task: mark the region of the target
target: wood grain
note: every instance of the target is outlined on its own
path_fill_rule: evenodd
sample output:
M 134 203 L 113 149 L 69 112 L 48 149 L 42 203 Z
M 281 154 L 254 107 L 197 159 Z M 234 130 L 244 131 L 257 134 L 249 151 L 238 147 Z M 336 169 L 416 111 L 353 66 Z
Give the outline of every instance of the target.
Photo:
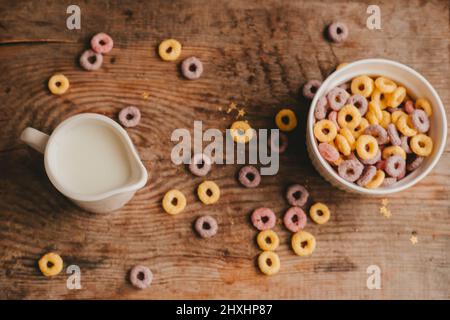
M 1 0 L 0 8 L 0 299 L 83 299 L 240 298 L 335 299 L 450 298 L 450 252 L 449 147 L 432 173 L 415 187 L 389 198 L 392 217 L 388 220 L 379 213 L 380 199 L 353 196 L 334 189 L 319 176 L 308 160 L 304 143 L 305 120 L 309 105 L 297 95 L 299 87 L 309 78 L 324 79 L 340 62 L 375 57 L 392 59 L 410 65 L 429 79 L 447 106 L 450 102 L 449 5 L 448 1 L 379 1 L 382 12 L 382 31 L 370 31 L 365 26 L 367 2 L 350 1 L 77 1 L 82 11 L 82 30 L 68 31 L 65 26 L 66 3 L 50 1 L 23 1 Z M 78 209 L 56 191 L 46 177 L 42 157 L 22 144 L 18 138 L 23 128 L 30 126 L 49 133 L 64 119 L 81 112 L 98 112 L 114 118 L 124 105 L 137 105 L 143 116 L 140 126 L 127 130 L 150 173 L 149 182 L 125 208 L 111 215 L 93 215 Z M 221 188 L 222 196 L 218 205 L 206 207 L 199 202 L 193 191 L 203 179 L 192 177 L 184 167 L 172 165 L 170 133 L 181 126 L 192 130 L 194 120 L 202 120 L 205 128 L 228 128 L 236 116 L 225 112 L 231 100 L 246 107 L 246 117 L 255 128 L 271 128 L 276 110 L 286 106 L 294 107 L 300 120 L 299 128 L 290 137 L 290 149 L 282 157 L 279 175 L 266 177 L 257 191 L 241 189 L 235 179 L 237 165 L 215 166 L 210 176 Z M 321 228 L 309 221 L 307 229 L 317 237 L 317 251 L 309 258 L 296 258 L 289 246 L 289 234 L 280 224 L 276 228 L 282 242 L 278 251 L 282 265 L 280 273 L 272 278 L 261 275 L 255 266 L 258 250 L 255 244 L 256 233 L 248 221 L 249 214 L 255 207 L 263 205 L 273 208 L 280 218 L 287 205 L 283 198 L 284 189 L 291 182 L 306 184 L 314 200 L 327 201 L 332 211 L 332 220 Z M 196 82 L 181 79 L 178 63 L 166 63 L 157 58 L 156 47 L 160 41 L 171 36 L 183 43 L 182 58 L 194 55 L 204 61 L 204 76 Z M 61 253 L 66 266 L 76 263 L 82 270 L 82 290 L 68 290 L 64 273 L 53 279 L 43 278 L 37 267 L 37 259 L 50 249 Z M 116 45 L 99 72 L 85 72 L 77 65 L 77 58 L 86 47 L 91 36 L 100 30 L 111 34 Z M 151 290 L 135 291 L 126 279 L 129 268 L 137 263 L 148 265 L 156 275 Z M 173 186 L 187 194 L 187 210 L 175 218 L 162 212 L 161 203 L 162 195 Z M 191 228 L 196 217 L 204 214 L 216 215 L 220 226 L 219 235 L 207 241 L 199 239 Z M 323 36 L 325 25 L 338 18 L 349 25 L 351 36 L 343 45 L 330 44 Z M 63 72 L 71 81 L 70 91 L 61 97 L 51 96 L 46 87 L 47 79 L 56 72 Z M 373 263 L 381 267 L 382 290 L 368 290 L 366 268 Z M 409 240 L 412 231 L 417 232 L 419 243 L 413 247 Z

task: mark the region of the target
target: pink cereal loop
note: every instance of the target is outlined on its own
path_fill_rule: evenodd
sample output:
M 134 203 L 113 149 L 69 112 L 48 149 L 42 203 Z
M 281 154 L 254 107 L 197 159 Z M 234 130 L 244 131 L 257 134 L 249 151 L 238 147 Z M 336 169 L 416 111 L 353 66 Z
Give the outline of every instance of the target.
M 139 109 L 133 106 L 129 106 L 127 107 L 122 109 L 119 114 L 119 122 L 125 127 L 133 127 L 138 125 L 140 121 L 141 117 L 141 113 L 140 113 Z
M 270 209 L 265 207 L 260 207 L 262 208 L 255 209 L 251 215 L 251 219 L 253 226 L 257 229 L 261 231 L 263 230 L 267 230 L 271 229 L 275 226 L 276 222 L 276 217 L 274 212 Z
M 98 70 L 101 66 L 103 62 L 103 58 L 102 54 L 97 53 L 90 49 L 88 49 L 82 53 L 79 60 L 81 67 L 88 71 L 93 71 Z M 90 61 L 93 59 L 95 61 Z
M 318 146 L 318 148 L 319 152 L 326 161 L 331 162 L 337 161 L 339 158 L 339 151 L 334 147 L 328 143 L 320 143 Z
M 303 229 L 307 223 L 307 219 L 306 215 L 302 209 L 298 207 L 290 207 L 286 212 L 283 218 L 283 222 L 286 228 L 290 231 L 295 233 Z
M 112 50 L 113 46 L 113 41 L 111 37 L 105 33 L 98 33 L 91 38 L 91 46 L 92 50 L 96 52 L 96 53 L 105 54 L 109 53 Z

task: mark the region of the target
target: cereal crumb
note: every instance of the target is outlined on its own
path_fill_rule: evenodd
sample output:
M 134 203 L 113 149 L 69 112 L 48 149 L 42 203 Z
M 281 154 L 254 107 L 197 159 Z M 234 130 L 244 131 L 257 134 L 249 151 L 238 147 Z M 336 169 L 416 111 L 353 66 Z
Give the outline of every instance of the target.
M 384 206 L 386 206 L 390 203 L 389 202 L 387 198 L 385 198 L 381 200 L 381 204 Z
M 236 119 L 238 119 L 240 117 L 244 117 L 246 113 L 244 108 L 238 110 L 238 115 L 237 113 Z
M 231 112 L 233 110 L 237 109 L 237 104 L 235 102 L 231 102 L 227 111 L 227 114 Z
M 149 97 L 149 92 L 144 91 L 142 94 L 142 96 L 144 99 L 148 99 Z
M 384 217 L 389 218 L 391 217 L 391 212 L 387 207 L 383 206 L 381 207 L 380 208 L 380 212 Z
M 413 233 L 410 238 L 411 243 L 414 245 L 418 243 L 418 237 L 414 234 L 416 233 Z

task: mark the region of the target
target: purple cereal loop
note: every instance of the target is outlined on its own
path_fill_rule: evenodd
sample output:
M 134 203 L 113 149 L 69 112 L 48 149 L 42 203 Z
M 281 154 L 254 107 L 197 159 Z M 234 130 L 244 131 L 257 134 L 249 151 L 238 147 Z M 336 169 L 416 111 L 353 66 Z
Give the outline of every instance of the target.
M 338 174 L 344 179 L 350 182 L 353 182 L 357 180 L 361 175 L 364 168 L 364 167 L 359 161 L 355 160 L 344 160 L 339 164 L 338 169 Z
M 406 163 L 402 156 L 397 155 L 393 155 L 386 159 L 385 171 L 388 175 L 392 177 L 399 178 L 405 170 Z
M 309 80 L 309 81 L 305 83 L 302 89 L 303 96 L 308 99 L 311 100 L 313 99 L 316 93 L 322 84 L 323 83 L 319 80 L 313 79 L 314 80 Z
M 90 42 L 92 50 L 97 53 L 102 54 L 106 54 L 110 52 L 112 50 L 113 46 L 113 41 L 111 37 L 105 33 L 99 33 L 97 34 L 91 38 L 91 42 Z
M 328 143 L 320 143 L 318 146 L 318 148 L 319 152 L 324 159 L 329 162 L 333 162 L 338 160 L 339 158 L 339 151 L 334 147 Z
M 332 121 L 335 125 L 338 131 L 339 129 L 340 131 L 340 127 L 337 121 L 337 111 L 331 111 L 328 115 L 328 120 Z
M 345 104 L 348 99 L 349 95 L 348 92 L 341 88 L 337 87 L 336 87 L 329 92 L 327 96 L 328 102 L 329 107 L 333 110 L 335 111 L 339 111 Z
M 102 54 L 97 53 L 90 49 L 88 49 L 82 53 L 79 60 L 80 64 L 85 70 L 92 71 L 98 70 L 101 66 L 103 61 L 103 57 Z M 95 59 L 94 62 L 91 62 L 90 59 Z
M 261 180 L 261 176 L 257 168 L 254 167 L 250 165 L 246 165 L 248 166 L 245 166 L 240 169 L 238 179 L 241 184 L 242 185 L 247 188 L 254 188 L 258 186 L 260 184 Z
M 269 146 L 271 151 L 277 153 L 281 154 L 285 152 L 287 150 L 288 146 L 288 136 L 284 133 L 280 131 L 279 134 L 279 140 L 275 141 L 274 135 L 271 135 L 269 140 L 268 143 Z
M 409 138 L 406 136 L 403 135 L 400 137 L 401 141 L 401 145 L 400 145 L 404 150 L 407 154 L 411 154 L 412 152 L 412 151 L 409 146 Z
M 275 226 L 276 222 L 276 218 L 275 214 L 271 209 L 263 207 L 260 208 L 256 209 L 255 209 L 252 214 L 251 216 L 251 220 L 254 227 L 260 231 L 265 230 L 271 229 Z
M 364 187 L 365 186 L 371 181 L 376 174 L 377 170 L 375 166 L 371 165 L 370 166 L 366 166 L 363 171 L 361 177 L 357 180 L 357 184 L 360 186 Z
M 392 185 L 397 182 L 397 178 L 391 177 L 385 177 L 383 181 L 381 186 L 383 187 L 387 187 Z
M 365 160 L 361 159 L 359 159 L 360 162 L 365 165 L 373 165 L 380 161 L 382 155 L 381 150 L 378 150 L 374 157 L 375 158 Z
M 404 105 L 404 109 L 407 114 L 413 114 L 411 113 L 415 110 L 414 106 L 414 102 L 411 100 L 407 100 L 409 101 L 406 101 Z
M 378 144 L 381 145 L 385 144 L 389 142 L 389 138 L 387 133 L 385 129 L 381 126 L 377 124 L 374 124 L 369 126 L 364 130 L 364 134 L 373 136 L 376 139 Z
M 288 187 L 286 194 L 286 198 L 288 202 L 291 206 L 300 206 L 298 207 L 305 205 L 308 199 L 309 195 L 309 193 L 306 188 L 298 184 L 295 184 Z
M 307 219 L 306 215 L 302 209 L 298 207 L 290 207 L 286 212 L 283 218 L 283 222 L 285 227 L 290 231 L 295 233 L 303 229 L 307 223 Z
M 348 36 L 349 32 L 348 28 L 346 24 L 342 22 L 335 22 L 328 26 L 328 35 L 330 39 L 331 40 L 336 43 L 342 42 L 346 40 Z
M 181 70 L 184 77 L 190 80 L 194 80 L 200 78 L 203 72 L 203 65 L 201 61 L 198 58 L 194 57 L 189 57 L 182 62 L 181 66 Z
M 361 95 L 357 94 L 355 94 L 348 98 L 346 104 L 350 104 L 355 106 L 359 111 L 363 117 L 365 115 L 368 109 L 368 102 L 366 98 Z
M 317 103 L 314 111 L 314 115 L 317 120 L 321 120 L 325 118 L 327 114 L 328 108 L 328 101 L 326 97 L 324 96 L 320 98 Z
M 410 114 L 411 121 L 414 127 L 418 132 L 423 133 L 427 132 L 429 130 L 430 126 L 430 122 L 428 117 L 425 111 L 421 109 L 416 109 Z
M 205 176 L 208 174 L 211 168 L 212 162 L 210 158 L 205 154 L 201 153 L 198 153 L 193 156 L 189 165 L 189 169 L 193 175 L 200 176 L 200 177 Z
M 216 220 L 211 216 L 202 216 L 197 219 L 195 223 L 195 229 L 200 236 L 200 237 L 204 238 L 208 238 L 213 236 L 217 233 L 218 229 L 218 225 Z
M 416 156 L 413 161 L 409 163 L 406 167 L 406 170 L 410 172 L 414 171 L 421 165 L 425 158 L 424 157 Z
M 133 106 L 129 106 L 124 108 L 119 112 L 119 122 L 125 127 L 133 127 L 139 124 L 141 118 L 141 114 L 138 108 L 137 108 Z
M 389 139 L 390 143 L 395 146 L 400 146 L 402 142 L 401 141 L 400 136 L 396 127 L 395 124 L 391 123 L 387 125 L 387 131 L 386 129 Z
M 153 275 L 150 269 L 144 266 L 136 265 L 138 266 L 133 267 L 130 272 L 130 281 L 132 285 L 139 289 L 143 289 L 147 288 L 151 285 L 153 277 Z

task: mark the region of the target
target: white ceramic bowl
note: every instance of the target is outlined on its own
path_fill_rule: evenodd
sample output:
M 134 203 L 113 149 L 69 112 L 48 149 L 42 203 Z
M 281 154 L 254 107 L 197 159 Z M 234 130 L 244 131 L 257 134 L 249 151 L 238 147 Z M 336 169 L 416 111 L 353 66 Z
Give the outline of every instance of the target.
M 445 147 L 447 135 L 447 125 L 445 109 L 441 100 L 436 91 L 426 79 L 419 73 L 407 66 L 394 61 L 381 59 L 367 59 L 353 62 L 333 73 L 326 79 L 318 90 L 313 100 L 308 114 L 306 140 L 308 153 L 311 160 L 317 171 L 328 181 L 334 186 L 345 191 L 366 195 L 386 195 L 404 190 L 414 185 L 424 178 L 434 167 L 443 153 Z M 329 92 L 332 88 L 349 81 L 353 78 L 360 75 L 379 76 L 385 76 L 404 86 L 411 97 L 415 98 L 422 97 L 428 99 L 432 106 L 433 110 L 433 114 L 430 120 L 431 125 L 429 134 L 432 139 L 434 144 L 432 154 L 426 158 L 419 168 L 401 180 L 389 187 L 381 187 L 377 189 L 368 189 L 361 187 L 354 183 L 349 182 L 340 177 L 335 170 L 319 153 L 316 140 L 313 133 L 313 128 L 315 121 L 314 112 L 318 99 Z

